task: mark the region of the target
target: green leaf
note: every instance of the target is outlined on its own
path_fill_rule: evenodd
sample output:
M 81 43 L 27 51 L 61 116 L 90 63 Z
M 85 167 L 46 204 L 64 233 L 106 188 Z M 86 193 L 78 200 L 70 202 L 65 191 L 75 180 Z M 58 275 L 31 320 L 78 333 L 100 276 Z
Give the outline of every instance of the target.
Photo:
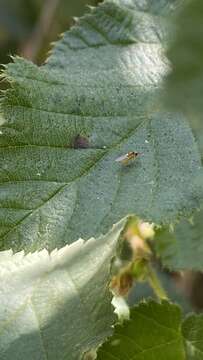
M 113 0 L 112 2 L 129 7 L 130 9 L 134 9 L 138 11 L 147 12 L 152 13 L 152 14 L 161 16 L 165 15 L 169 16 L 170 12 L 172 15 L 182 4 L 185 0 L 147 0 L 143 1 L 135 0 Z
M 97 360 L 111 360 L 115 359 L 122 360 L 128 359 L 137 360 L 150 360 L 154 359 L 165 360 L 185 360 L 185 355 L 182 335 L 181 332 L 181 312 L 178 306 L 170 304 L 166 300 L 159 304 L 153 301 L 149 301 L 148 303 L 142 303 L 132 310 L 131 319 L 122 326 L 116 326 L 114 334 L 108 341 L 99 348 Z
M 167 81 L 167 102 L 174 107 L 193 114 L 195 113 L 201 115 L 203 107 L 202 104 L 202 96 L 201 96 L 203 88 L 202 82 L 203 76 L 203 46 L 202 42 L 203 28 L 202 18 L 203 4 L 201 0 L 195 0 L 191 1 L 185 1 L 185 5 L 180 12 L 179 12 L 175 22 L 175 29 L 172 43 L 168 51 L 168 57 L 172 65 L 172 71 L 169 73 Z
M 202 271 L 203 267 L 203 222 L 202 224 L 203 209 L 195 214 L 191 221 L 183 220 L 175 226 L 173 231 L 169 231 L 167 228 L 160 230 L 156 236 L 155 241 L 155 249 L 157 254 L 160 258 L 164 266 L 172 270 L 184 270 L 189 269 L 193 270 Z
M 167 54 L 172 66 L 172 70 L 168 75 L 166 81 L 166 102 L 170 108 L 183 111 L 189 119 L 200 149 L 202 157 L 203 155 L 203 130 L 202 113 L 203 107 L 202 103 L 203 79 L 203 46 L 202 41 L 203 27 L 202 18 L 203 4 L 201 0 L 185 1 L 185 5 L 179 13 L 174 22 L 175 28 L 172 42 Z
M 155 99 L 167 67 L 163 54 L 161 42 L 165 37 L 167 27 L 163 9 L 171 8 L 175 1 L 160 1 L 160 10 L 163 16 L 158 16 L 158 8 L 155 3 L 148 1 L 145 7 L 139 0 L 122 2 L 120 1 L 106 2 L 90 12 L 57 43 L 47 63 L 39 68 L 26 60 L 15 58 L 13 64 L 9 64 L 4 74 L 11 83 L 11 88 L 6 93 L 2 101 L 2 113 L 6 120 L 1 128 L 0 143 L 0 238 L 2 250 L 11 247 L 15 250 L 24 249 L 34 251 L 45 247 L 51 249 L 64 246 L 68 240 L 72 242 L 82 235 L 86 239 L 91 236 L 105 231 L 126 214 L 135 213 L 141 218 L 158 223 L 172 222 L 178 216 L 185 215 L 198 206 L 198 191 L 193 181 L 200 170 L 200 158 L 190 129 L 182 116 L 178 114 L 164 113 Z M 127 166 L 115 161 L 120 156 L 130 151 L 137 151 L 143 153 Z
M 45 360 L 59 360 L 63 359 L 78 360 L 82 354 L 90 348 L 97 347 L 112 331 L 111 327 L 115 319 L 111 302 L 111 295 L 108 288 L 108 284 L 110 280 L 110 268 L 111 260 L 115 253 L 117 241 L 125 221 L 116 224 L 108 234 L 97 239 L 92 238 L 85 243 L 82 239 L 59 250 L 55 250 L 50 254 L 45 250 L 25 256 L 23 252 L 14 254 L 10 251 L 0 252 L 0 296 L 1 300 L 0 313 L 0 351 L 2 360 L 28 360 Z
M 202 360 L 203 358 L 203 335 L 202 337 L 203 331 L 203 315 L 189 315 L 183 323 L 182 328 L 183 335 L 185 340 L 187 356 L 187 360 Z
M 114 331 L 114 335 L 111 337 L 99 348 L 97 360 L 108 360 L 119 359 L 123 360 L 127 359 L 136 360 L 150 360 L 154 359 L 165 360 L 203 360 L 203 315 L 196 315 L 192 314 L 188 316 L 182 322 L 182 315 L 179 307 L 166 301 L 159 304 L 151 300 L 147 302 L 143 303 L 133 308 L 131 314 L 131 320 L 124 323 L 124 325 L 117 325 Z

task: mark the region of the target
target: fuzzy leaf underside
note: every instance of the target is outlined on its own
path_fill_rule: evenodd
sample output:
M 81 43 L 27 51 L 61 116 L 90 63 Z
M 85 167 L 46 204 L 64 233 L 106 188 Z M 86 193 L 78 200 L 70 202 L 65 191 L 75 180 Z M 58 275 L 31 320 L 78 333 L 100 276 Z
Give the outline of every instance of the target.
M 127 8 L 138 10 L 136 11 L 148 12 L 155 15 L 161 16 L 173 14 L 180 8 L 181 8 L 184 3 L 185 0 L 144 0 L 146 1 L 140 0 L 115 0 L 111 1 L 121 5 L 125 5 Z
M 1 126 L 0 141 L 0 241 L 2 249 L 13 248 L 16 252 L 22 249 L 33 251 L 46 247 L 50 250 L 82 237 L 87 238 L 105 231 L 126 214 L 134 213 L 144 219 L 158 223 L 172 222 L 175 218 L 186 214 L 198 206 L 198 191 L 193 181 L 200 170 L 200 158 L 190 129 L 182 116 L 174 113 L 165 113 L 155 99 L 167 67 L 164 57 L 162 45 L 167 33 L 165 10 L 171 10 L 176 1 L 160 1 L 161 16 L 158 16 L 158 8 L 155 1 L 134 0 L 107 2 L 92 10 L 57 42 L 47 63 L 40 68 L 25 60 L 17 57 L 6 69 L 4 75 L 10 80 L 11 86 L 2 99 L 1 111 L 6 122 Z M 126 167 L 114 160 L 129 151 L 137 151 L 143 153 Z M 79 134 L 88 144 L 87 148 L 74 148 Z
M 83 353 L 90 348 L 97 347 L 112 331 L 111 327 L 115 319 L 111 303 L 111 297 L 108 287 L 110 279 L 110 268 L 111 260 L 114 255 L 118 238 L 126 221 L 121 221 L 106 235 L 96 239 L 92 238 L 85 243 L 82 239 L 59 250 L 54 250 L 50 255 L 46 250 L 26 255 L 22 252 L 14 254 L 10 251 L 0 252 L 0 352 L 2 360 L 28 360 L 59 360 L 63 359 L 76 360 L 80 359 Z
M 189 315 L 183 321 L 180 309 L 177 305 L 164 301 L 160 304 L 153 301 L 148 301 L 133 308 L 131 314 L 131 320 L 115 327 L 114 335 L 111 337 L 99 348 L 97 360 L 149 360 L 155 359 L 164 360 L 203 360 L 203 315 Z

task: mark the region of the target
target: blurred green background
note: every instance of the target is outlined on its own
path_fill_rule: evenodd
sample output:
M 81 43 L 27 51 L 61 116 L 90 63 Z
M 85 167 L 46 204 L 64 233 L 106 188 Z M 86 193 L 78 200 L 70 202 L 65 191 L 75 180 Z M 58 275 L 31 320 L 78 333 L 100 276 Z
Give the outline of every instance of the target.
M 9 60 L 9 55 L 13 55 L 18 54 L 30 59 L 36 63 L 40 64 L 44 61 L 50 48 L 50 43 L 58 39 L 59 34 L 60 34 L 69 28 L 74 22 L 73 17 L 77 17 L 82 15 L 87 10 L 86 5 L 96 5 L 100 0 L 0 0 L 0 63 L 5 65 Z

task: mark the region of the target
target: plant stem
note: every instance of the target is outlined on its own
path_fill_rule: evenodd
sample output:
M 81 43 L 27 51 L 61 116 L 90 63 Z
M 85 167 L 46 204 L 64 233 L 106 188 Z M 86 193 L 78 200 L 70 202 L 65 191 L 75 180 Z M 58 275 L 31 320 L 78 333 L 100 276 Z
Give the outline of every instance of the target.
M 148 281 L 151 287 L 158 298 L 158 299 L 162 300 L 163 299 L 168 299 L 168 297 L 165 291 L 160 282 L 156 273 L 152 267 L 153 266 L 148 265 Z

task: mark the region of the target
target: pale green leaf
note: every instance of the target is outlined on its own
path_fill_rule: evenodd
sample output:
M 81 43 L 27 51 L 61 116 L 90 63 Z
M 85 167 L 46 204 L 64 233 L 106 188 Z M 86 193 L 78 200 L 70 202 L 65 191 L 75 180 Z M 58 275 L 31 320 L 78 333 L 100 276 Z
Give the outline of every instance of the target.
M 0 356 L 1 360 L 40 360 L 60 360 L 64 359 L 73 360 L 78 360 L 82 354 L 90 348 L 97 347 L 112 331 L 111 326 L 115 320 L 111 303 L 111 296 L 108 286 L 110 279 L 110 268 L 111 260 L 115 253 L 117 241 L 125 221 L 116 224 L 108 234 L 97 239 L 92 238 L 86 242 L 79 240 L 74 243 L 59 250 L 55 250 L 50 254 L 45 250 L 25 256 L 23 252 L 14 254 L 10 251 L 0 252 Z
M 203 82 L 203 45 L 202 41 L 203 29 L 202 15 L 203 7 L 203 3 L 201 0 L 185 1 L 185 6 L 178 15 L 174 23 L 175 29 L 172 43 L 167 54 L 170 61 L 172 69 L 167 78 L 166 85 L 166 103 L 174 109 L 183 111 L 188 117 L 198 143 L 202 157 L 203 155 L 203 127 L 202 116 L 203 104 L 202 100 Z
M 130 322 L 125 322 L 123 326 L 116 326 L 114 334 L 108 341 L 99 348 L 97 360 L 111 360 L 115 359 L 120 360 L 175 360 L 185 360 L 184 344 L 181 332 L 181 312 L 178 306 L 169 303 L 165 301 L 160 304 L 150 300 L 148 303 L 142 303 L 138 306 L 132 309 L 131 318 Z
M 183 220 L 175 226 L 173 230 L 163 229 L 158 232 L 155 238 L 155 249 L 157 254 L 160 258 L 164 266 L 172 270 L 184 270 L 189 269 L 202 271 L 203 267 L 203 224 L 202 220 L 203 214 L 203 209 L 194 215 L 189 221 Z
M 193 115 L 195 114 L 201 116 L 203 107 L 202 103 L 203 79 L 203 45 L 202 41 L 203 29 L 202 15 L 203 7 L 203 2 L 200 0 L 185 0 L 185 5 L 179 13 L 174 22 L 175 28 L 173 40 L 168 52 L 168 57 L 172 66 L 172 70 L 169 74 L 167 80 L 167 102 L 174 107 L 188 112 Z
M 0 141 L 0 241 L 2 248 L 24 249 L 33 251 L 45 247 L 51 249 L 64 246 L 67 242 L 67 238 L 71 242 L 81 236 L 86 238 L 107 230 L 110 226 L 128 213 L 136 213 L 139 217 L 159 223 L 171 222 L 178 216 L 185 215 L 198 206 L 198 191 L 193 181 L 200 169 L 200 158 L 190 129 L 182 116 L 163 112 L 155 99 L 167 67 L 165 61 L 161 42 L 165 37 L 167 30 L 165 13 L 173 7 L 174 1 L 160 1 L 160 11 L 162 15 L 158 17 L 158 8 L 154 1 L 143 2 L 139 0 L 122 2 L 120 1 L 106 2 L 90 12 L 57 43 L 47 63 L 39 68 L 31 63 L 19 58 L 7 67 L 5 75 L 11 82 L 11 89 L 6 92 L 2 102 L 2 113 L 6 120 L 1 128 Z M 114 161 L 120 156 L 130 151 L 137 151 L 143 153 L 127 166 Z M 87 148 L 78 148 L 78 135 L 86 141 Z
M 167 18 L 170 14 L 172 14 L 176 11 L 181 7 L 185 0 L 144 0 L 146 1 L 140 0 L 112 0 L 112 2 L 118 3 L 118 4 L 127 6 L 131 9 L 133 9 L 144 12 L 148 12 L 153 14 L 156 15 L 156 14 L 160 16 L 167 15 Z
M 184 340 L 185 338 L 187 356 L 187 360 L 203 360 L 203 315 L 199 314 L 201 315 L 192 315 L 188 316 L 184 322 L 183 321 L 182 329 Z

